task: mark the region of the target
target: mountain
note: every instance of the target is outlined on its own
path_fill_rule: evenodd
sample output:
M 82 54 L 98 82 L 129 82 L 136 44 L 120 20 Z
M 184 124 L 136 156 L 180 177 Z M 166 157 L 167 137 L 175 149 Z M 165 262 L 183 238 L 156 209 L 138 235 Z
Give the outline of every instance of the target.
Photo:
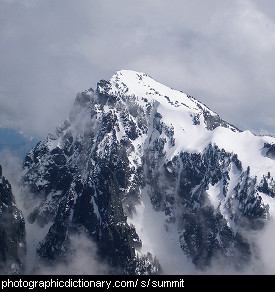
M 95 257 L 98 261 L 107 263 L 112 272 L 127 274 L 154 274 L 184 271 L 184 265 L 192 265 L 197 270 L 206 270 L 216 258 L 240 271 L 249 264 L 255 252 L 255 244 L 249 234 L 261 231 L 272 214 L 275 192 L 274 138 L 266 136 L 257 136 L 248 131 L 242 131 L 223 120 L 214 112 L 193 97 L 172 89 L 159 83 L 146 74 L 127 70 L 118 71 L 109 81 L 100 80 L 95 90 L 89 89 L 77 95 L 68 119 L 28 153 L 24 161 L 21 178 L 23 195 L 28 204 L 26 211 L 28 230 L 34 231 L 27 233 L 28 253 L 34 255 L 32 271 L 36 271 L 41 263 L 46 266 L 54 267 L 60 263 L 69 264 L 68 254 L 76 252 L 72 238 L 80 234 L 96 245 Z
M 2 168 L 0 164 L 0 243 L 1 241 L 0 250 L 0 274 L 21 274 L 24 270 L 24 262 L 26 249 L 25 234 L 25 223 L 23 215 L 21 211 L 17 208 L 11 186 L 9 182 L 2 174 Z

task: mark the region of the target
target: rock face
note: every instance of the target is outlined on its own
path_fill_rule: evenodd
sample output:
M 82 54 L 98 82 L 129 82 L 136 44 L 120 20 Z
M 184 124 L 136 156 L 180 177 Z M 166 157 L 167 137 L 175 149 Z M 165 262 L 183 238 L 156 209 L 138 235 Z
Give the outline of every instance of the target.
M 2 168 L 0 165 L 0 274 L 21 274 L 24 270 L 24 260 L 26 248 L 25 237 L 25 222 L 22 214 L 20 210 L 16 206 L 10 183 L 2 175 Z
M 24 161 L 22 176 L 23 190 L 25 197 L 36 202 L 29 209 L 28 223 L 43 230 L 35 250 L 41 261 L 52 266 L 60 262 L 70 248 L 70 235 L 83 233 L 97 245 L 97 256 L 107 262 L 117 273 L 136 274 L 154 274 L 168 271 L 161 250 L 154 242 L 151 230 L 164 229 L 163 238 L 170 238 L 178 248 L 170 251 L 172 255 L 185 254 L 197 269 L 205 269 L 217 256 L 240 269 L 251 260 L 253 242 L 245 236 L 246 232 L 260 230 L 270 215 L 269 204 L 274 197 L 275 189 L 274 177 L 275 167 L 272 157 L 275 139 L 270 137 L 257 137 L 247 131 L 243 132 L 224 121 L 220 117 L 194 98 L 160 84 L 145 74 L 131 71 L 119 71 L 108 81 L 100 81 L 95 91 L 90 89 L 78 94 L 69 118 L 52 133 L 29 152 Z M 151 221 L 146 221 L 145 214 L 157 214 L 161 219 L 152 225 Z

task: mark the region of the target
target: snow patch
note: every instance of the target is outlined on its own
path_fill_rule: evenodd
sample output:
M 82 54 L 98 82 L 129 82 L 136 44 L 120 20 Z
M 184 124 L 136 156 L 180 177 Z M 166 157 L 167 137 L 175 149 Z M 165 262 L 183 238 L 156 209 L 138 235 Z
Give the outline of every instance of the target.
M 207 191 L 207 193 L 212 204 L 215 209 L 218 209 L 221 203 L 222 199 L 224 199 L 223 190 L 223 186 L 221 180 L 219 183 L 213 186 L 210 183 L 209 188 Z
M 127 223 L 135 225 L 136 231 L 142 242 L 142 248 L 140 252 L 144 254 L 150 253 L 158 259 L 162 268 L 164 274 L 192 274 L 195 270 L 193 265 L 187 258 L 180 247 L 179 236 L 176 226 L 176 224 L 167 224 L 166 221 L 167 218 L 163 212 L 156 212 L 153 208 L 148 193 L 147 186 L 141 192 L 141 204 L 136 206 L 136 212 L 133 217 L 127 219 Z

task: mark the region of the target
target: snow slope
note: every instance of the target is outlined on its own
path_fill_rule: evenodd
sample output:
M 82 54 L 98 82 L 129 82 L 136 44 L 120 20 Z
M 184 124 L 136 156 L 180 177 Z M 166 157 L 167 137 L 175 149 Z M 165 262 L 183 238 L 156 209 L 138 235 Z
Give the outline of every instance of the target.
M 257 136 L 248 131 L 239 131 L 234 127 L 228 124 L 227 127 L 218 127 L 211 131 L 207 130 L 206 126 L 203 122 L 203 111 L 207 111 L 211 116 L 219 116 L 195 99 L 179 91 L 170 88 L 156 81 L 146 74 L 129 70 L 120 70 L 110 80 L 111 87 L 106 91 L 111 95 L 121 95 L 134 96 L 135 100 L 139 105 L 145 107 L 147 99 L 151 103 L 157 104 L 157 110 L 162 116 L 162 121 L 167 125 L 173 126 L 175 141 L 175 145 L 167 152 L 167 159 L 170 160 L 175 155 L 183 151 L 201 152 L 206 148 L 209 143 L 213 143 L 229 152 L 236 153 L 245 167 L 250 166 L 252 174 L 260 177 L 268 172 L 275 175 L 275 165 L 273 161 L 267 157 L 263 155 L 264 143 L 275 144 L 275 138 L 268 136 Z M 195 115 L 199 116 L 200 126 L 196 125 L 192 119 Z

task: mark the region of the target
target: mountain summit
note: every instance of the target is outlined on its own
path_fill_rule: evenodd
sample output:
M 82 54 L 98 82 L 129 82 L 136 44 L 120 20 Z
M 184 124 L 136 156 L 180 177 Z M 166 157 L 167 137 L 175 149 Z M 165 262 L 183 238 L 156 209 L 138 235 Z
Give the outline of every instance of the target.
M 223 120 L 206 106 L 194 98 L 159 83 L 144 73 L 123 70 L 117 72 L 109 81 L 101 80 L 95 90 L 90 89 L 78 94 L 68 119 L 28 153 L 24 161 L 21 179 L 23 186 L 22 193 L 29 206 L 26 210 L 28 229 L 36 231 L 27 233 L 27 252 L 33 255 L 31 267 L 35 271 L 40 264 L 54 266 L 60 263 L 69 264 L 68 255 L 76 251 L 73 238 L 82 235 L 96 246 L 95 258 L 108 264 L 112 272 L 130 274 L 186 273 L 186 267 L 191 265 L 197 270 L 205 270 L 217 258 L 241 271 L 250 261 L 254 255 L 254 242 L 247 234 L 261 230 L 274 211 L 275 182 L 274 138 L 253 135 L 250 131 L 242 131 Z M 86 270 L 89 275 L 94 270 Z

